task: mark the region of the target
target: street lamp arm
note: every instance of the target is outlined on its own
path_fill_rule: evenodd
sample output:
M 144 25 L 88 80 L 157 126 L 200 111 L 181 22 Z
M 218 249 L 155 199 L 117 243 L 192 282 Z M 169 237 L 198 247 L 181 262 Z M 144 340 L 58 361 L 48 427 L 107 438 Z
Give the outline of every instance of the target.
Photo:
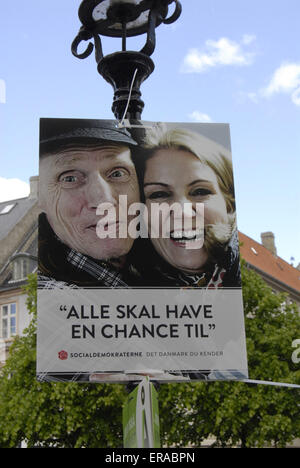
M 140 52 L 145 54 L 146 55 L 151 56 L 153 53 L 155 49 L 156 43 L 156 35 L 155 31 L 157 18 L 157 14 L 158 14 L 156 10 L 152 10 L 149 14 L 148 25 L 147 40 L 145 45 L 141 50 Z

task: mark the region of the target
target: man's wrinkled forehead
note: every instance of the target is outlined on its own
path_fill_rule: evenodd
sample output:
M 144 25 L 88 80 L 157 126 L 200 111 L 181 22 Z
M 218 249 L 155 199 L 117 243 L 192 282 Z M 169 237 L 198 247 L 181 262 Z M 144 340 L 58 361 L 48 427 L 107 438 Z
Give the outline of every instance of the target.
M 76 147 L 64 149 L 59 150 L 52 154 L 44 155 L 44 157 L 51 157 L 53 166 L 57 168 L 62 168 L 74 164 L 86 161 L 91 158 L 95 160 L 102 161 L 118 159 L 125 159 L 132 162 L 131 157 L 131 153 L 130 148 L 124 145 L 116 145 L 113 144 L 109 145 L 102 145 L 97 147 L 91 148 L 84 148 Z

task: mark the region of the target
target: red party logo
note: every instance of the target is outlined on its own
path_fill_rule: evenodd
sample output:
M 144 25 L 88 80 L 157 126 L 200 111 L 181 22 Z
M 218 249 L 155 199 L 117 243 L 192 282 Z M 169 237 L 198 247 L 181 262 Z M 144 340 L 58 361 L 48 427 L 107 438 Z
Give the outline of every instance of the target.
M 66 351 L 62 350 L 63 351 L 58 352 L 58 358 L 61 360 L 67 360 L 68 358 L 68 353 Z

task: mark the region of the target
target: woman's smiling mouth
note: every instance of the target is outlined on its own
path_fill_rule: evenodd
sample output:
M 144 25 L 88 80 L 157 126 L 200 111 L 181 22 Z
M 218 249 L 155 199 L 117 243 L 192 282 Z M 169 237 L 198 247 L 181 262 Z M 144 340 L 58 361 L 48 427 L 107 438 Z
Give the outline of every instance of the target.
M 194 230 L 179 230 L 170 232 L 170 239 L 175 246 L 183 247 L 185 248 L 194 243 L 197 243 L 197 247 L 200 248 L 200 242 L 202 247 L 204 240 L 204 230 L 196 229 Z

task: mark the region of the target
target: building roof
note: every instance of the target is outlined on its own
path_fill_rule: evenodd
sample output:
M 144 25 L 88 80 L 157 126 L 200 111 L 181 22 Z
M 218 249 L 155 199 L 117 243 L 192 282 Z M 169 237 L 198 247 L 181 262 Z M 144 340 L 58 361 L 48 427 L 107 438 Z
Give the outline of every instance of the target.
M 37 226 L 36 226 L 31 237 L 32 239 L 27 248 L 21 249 L 12 256 L 10 260 L 17 257 L 21 255 L 25 257 L 31 258 L 35 260 L 31 265 L 31 269 L 30 273 L 36 271 L 37 265 L 37 258 L 38 240 L 37 233 L 38 235 Z M 9 263 L 2 276 L 2 282 L 0 279 L 0 292 L 6 290 L 19 288 L 27 283 L 27 278 L 21 278 L 13 281 L 13 276 L 11 268 L 10 269 Z
M 273 278 L 281 283 L 286 285 L 296 291 L 300 292 L 300 271 L 281 258 L 273 254 L 265 247 L 239 231 L 239 238 L 241 245 L 240 247 L 241 257 L 250 265 L 261 272 Z
M 10 232 L 33 206 L 38 203 L 36 198 L 30 198 L 26 197 L 26 198 L 17 199 L 4 202 L 0 202 L 0 241 L 6 237 Z
M 0 244 L 1 248 L 0 265 L 0 292 L 10 289 L 15 289 L 26 283 L 26 279 L 22 278 L 21 271 L 27 271 L 23 267 L 24 263 L 16 259 L 21 256 L 29 260 L 27 268 L 32 271 L 36 268 L 37 262 L 37 248 L 38 218 L 37 216 L 38 210 L 37 206 L 38 202 L 37 197 L 31 192 L 29 197 L 15 199 L 0 203 Z M 15 262 L 18 262 L 18 266 L 14 267 Z

